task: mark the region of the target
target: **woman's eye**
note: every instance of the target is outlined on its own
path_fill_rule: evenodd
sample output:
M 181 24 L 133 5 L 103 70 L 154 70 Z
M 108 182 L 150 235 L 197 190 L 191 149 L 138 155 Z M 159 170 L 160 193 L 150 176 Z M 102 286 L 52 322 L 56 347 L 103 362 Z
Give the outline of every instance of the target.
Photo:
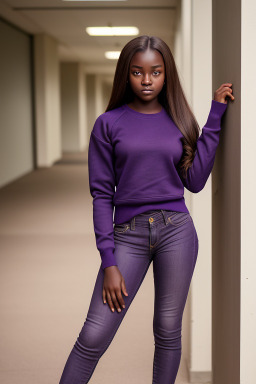
M 134 75 L 142 73 L 139 71 L 134 71 L 133 73 Z M 159 75 L 160 73 L 160 71 L 154 71 L 153 74 L 156 75 L 154 74 Z

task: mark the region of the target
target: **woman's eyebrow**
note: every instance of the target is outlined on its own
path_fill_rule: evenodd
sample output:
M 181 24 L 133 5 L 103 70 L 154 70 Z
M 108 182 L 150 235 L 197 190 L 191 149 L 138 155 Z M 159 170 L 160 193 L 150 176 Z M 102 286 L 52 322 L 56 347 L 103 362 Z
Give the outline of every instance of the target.
M 158 64 L 160 65 L 155 65 L 151 66 L 151 68 L 162 67 L 162 65 Z M 132 67 L 140 68 L 144 68 L 142 66 L 134 65 L 132 65 Z

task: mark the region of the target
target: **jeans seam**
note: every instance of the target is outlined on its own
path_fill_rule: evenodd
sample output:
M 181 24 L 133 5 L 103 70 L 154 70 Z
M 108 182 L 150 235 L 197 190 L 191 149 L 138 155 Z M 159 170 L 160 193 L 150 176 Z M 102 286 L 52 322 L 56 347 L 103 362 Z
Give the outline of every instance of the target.
M 191 221 L 191 217 L 190 215 L 180 223 L 178 224 L 174 224 L 176 223 L 172 222 L 170 215 L 168 218 L 169 223 L 167 224 L 170 224 L 174 226 L 174 227 L 178 227 L 184 224 L 189 221 Z

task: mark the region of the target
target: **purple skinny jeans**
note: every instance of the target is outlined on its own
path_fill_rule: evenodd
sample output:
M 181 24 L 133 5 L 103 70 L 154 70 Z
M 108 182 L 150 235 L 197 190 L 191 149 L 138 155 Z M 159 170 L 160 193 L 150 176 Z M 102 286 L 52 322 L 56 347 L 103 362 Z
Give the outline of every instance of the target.
M 198 253 L 198 239 L 196 230 L 190 213 L 179 212 L 166 210 L 151 210 L 135 216 L 128 222 L 120 224 L 114 226 L 115 254 L 118 266 L 125 280 L 128 296 L 122 295 L 126 306 L 119 312 L 112 312 L 108 304 L 103 304 L 102 293 L 104 273 L 100 266 L 97 276 L 87 316 L 82 328 L 66 362 L 59 384 L 84 384 L 88 383 L 100 358 L 109 346 L 144 279 L 151 262 L 153 262 L 153 271 L 155 292 L 153 325 L 154 341 L 155 345 L 152 378 L 152 384 L 174 384 L 180 364 L 182 345 L 181 341 L 182 319 L 185 305 Z

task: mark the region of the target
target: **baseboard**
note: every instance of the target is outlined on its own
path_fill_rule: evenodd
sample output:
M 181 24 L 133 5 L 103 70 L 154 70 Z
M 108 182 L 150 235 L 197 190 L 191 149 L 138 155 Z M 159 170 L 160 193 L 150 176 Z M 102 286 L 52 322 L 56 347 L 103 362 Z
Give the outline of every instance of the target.
M 199 384 L 200 383 L 207 384 L 211 384 L 212 382 L 212 372 L 210 371 L 189 371 L 189 379 L 190 383 L 195 383 Z

